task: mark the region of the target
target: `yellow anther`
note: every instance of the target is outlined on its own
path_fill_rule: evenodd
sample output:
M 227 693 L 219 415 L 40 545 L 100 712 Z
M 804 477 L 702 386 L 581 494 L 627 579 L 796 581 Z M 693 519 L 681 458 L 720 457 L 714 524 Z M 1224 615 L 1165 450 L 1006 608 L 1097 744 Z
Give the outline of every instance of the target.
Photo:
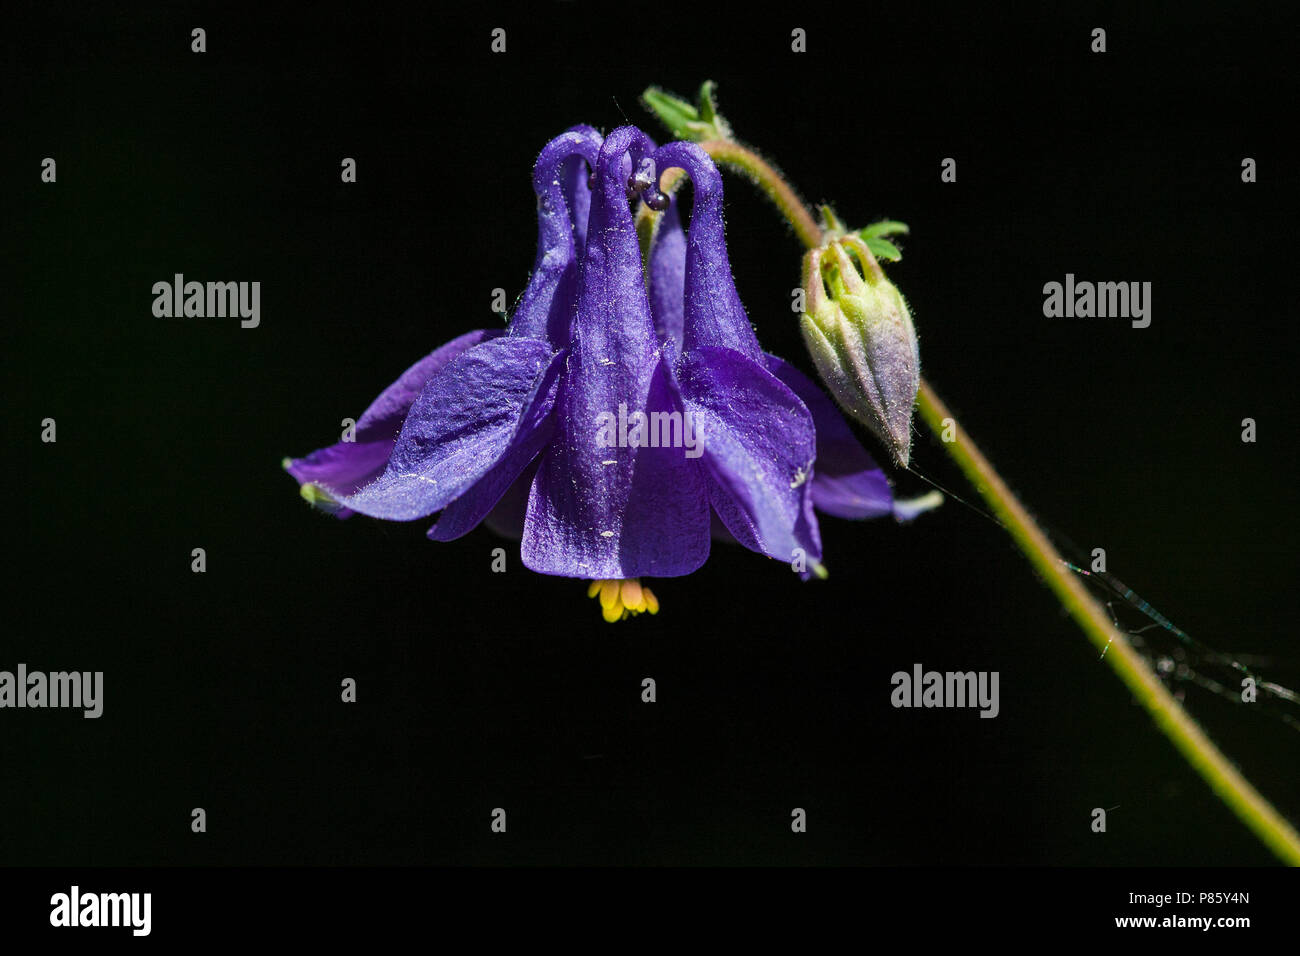
M 612 608 L 621 608 L 621 603 L 619 599 L 620 587 L 620 582 L 616 580 L 606 580 L 602 582 L 599 598 L 601 605 L 604 610 L 608 611 Z
M 626 579 L 621 582 L 620 597 L 624 606 L 633 611 L 639 611 L 644 610 L 644 600 L 642 594 L 642 589 L 638 579 Z
M 639 579 L 603 579 L 592 581 L 589 586 L 587 592 L 589 598 L 599 598 L 604 619 L 612 623 L 647 611 L 652 614 L 657 614 L 659 607 L 657 599 L 649 588 L 642 586 Z

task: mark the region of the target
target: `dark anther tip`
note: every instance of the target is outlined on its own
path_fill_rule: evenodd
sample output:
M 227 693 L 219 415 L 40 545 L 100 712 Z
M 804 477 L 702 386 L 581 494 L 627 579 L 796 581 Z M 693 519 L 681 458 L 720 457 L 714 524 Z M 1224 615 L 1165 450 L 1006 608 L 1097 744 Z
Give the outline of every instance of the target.
M 628 178 L 626 188 L 627 196 L 629 200 L 633 200 L 650 187 L 650 182 L 638 176 L 633 176 Z

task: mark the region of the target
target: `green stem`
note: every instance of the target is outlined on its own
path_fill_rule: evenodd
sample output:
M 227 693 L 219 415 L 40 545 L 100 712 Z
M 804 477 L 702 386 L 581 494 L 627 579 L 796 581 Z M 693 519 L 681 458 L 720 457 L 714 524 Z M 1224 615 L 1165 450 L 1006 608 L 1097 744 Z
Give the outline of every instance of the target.
M 822 243 L 822 230 L 812 215 L 792 188 L 774 168 L 755 152 L 733 141 L 711 140 L 699 144 L 715 161 L 728 166 L 746 176 L 772 200 L 782 214 L 791 225 L 801 241 L 809 248 L 815 248 Z
M 917 403 L 922 419 L 938 437 L 949 430 L 945 448 L 1014 539 L 1051 590 L 1138 701 L 1148 710 L 1155 722 L 1216 793 L 1263 842 L 1289 865 L 1300 865 L 1300 835 L 1242 775 L 1179 704 L 1074 573 L 1070 572 L 1052 544 L 927 382 L 922 381 Z
M 1057 550 L 927 382 L 922 380 L 918 396 L 920 417 L 943 442 L 943 446 L 1071 616 L 1159 727 L 1223 802 L 1284 862 L 1300 866 L 1300 834 L 1242 775 L 1179 704 L 1074 573 L 1069 571 Z M 821 244 L 822 234 L 811 214 L 775 170 L 750 150 L 731 142 L 713 141 L 700 144 L 717 162 L 741 171 L 771 197 L 809 249 Z

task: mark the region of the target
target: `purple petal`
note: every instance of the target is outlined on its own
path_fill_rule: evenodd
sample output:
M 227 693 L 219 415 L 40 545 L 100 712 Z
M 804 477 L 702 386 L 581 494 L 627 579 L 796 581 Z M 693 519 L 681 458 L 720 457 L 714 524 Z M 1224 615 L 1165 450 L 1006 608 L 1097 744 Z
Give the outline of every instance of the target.
M 413 404 L 383 475 L 353 495 L 336 496 L 343 505 L 365 515 L 393 520 L 411 520 L 433 514 L 458 497 L 495 466 L 515 440 L 520 424 L 555 357 L 547 343 L 528 337 L 505 337 L 481 344 L 457 357 L 429 382 Z
M 289 460 L 285 468 L 300 484 L 313 482 L 340 494 L 350 494 L 379 476 L 384 470 L 402 425 L 413 402 L 428 381 L 454 358 L 474 346 L 502 335 L 501 330 L 475 330 L 451 340 L 410 367 L 375 399 L 357 421 L 354 442 L 342 442 L 317 450 L 302 458 Z M 345 509 L 338 514 L 343 518 L 352 512 Z
M 649 152 L 644 134 L 625 126 L 607 136 L 598 159 L 587 244 L 579 275 L 578 302 L 570 349 L 557 402 L 557 431 L 532 484 L 521 552 L 524 564 L 536 572 L 575 577 L 610 578 L 681 575 L 695 570 L 708 557 L 708 500 L 696 462 L 685 457 L 684 448 L 603 447 L 600 442 L 603 416 L 663 413 L 679 412 L 652 326 L 637 236 L 626 194 L 626 181 L 632 166 Z
M 527 507 L 531 486 L 538 469 L 539 462 L 535 460 L 527 467 L 507 490 L 493 508 L 484 518 L 482 523 L 498 535 L 517 541 L 522 540 Z
M 577 427 L 562 430 L 543 457 L 531 489 L 523 537 L 522 558 L 527 568 L 542 573 L 588 578 L 668 577 L 692 573 L 704 563 L 709 553 L 709 498 L 700 469 L 682 447 L 601 447 L 596 440 L 599 425 L 581 426 L 582 416 L 572 420 Z M 680 413 L 663 360 L 658 360 L 645 401 L 639 406 L 648 415 Z
M 731 545 L 739 543 L 722 522 L 715 511 L 711 510 L 711 518 L 710 533 L 713 540 L 722 542 Z
M 731 349 L 701 348 L 685 352 L 676 367 L 682 399 L 704 444 L 703 462 L 709 475 L 710 503 L 732 535 L 746 547 L 785 562 L 794 560 L 798 548 L 810 563 L 821 558 L 821 545 L 810 494 L 817 440 L 811 413 L 795 393 L 760 364 Z
M 579 260 L 584 255 L 591 198 L 589 183 L 589 168 L 598 153 L 601 138 L 592 130 L 595 140 L 595 148 L 588 154 L 573 156 L 566 160 L 561 168 L 560 178 L 564 197 L 573 228 L 575 255 Z M 575 130 L 587 130 L 591 127 L 575 127 Z
M 648 265 L 650 307 L 659 339 L 670 361 L 674 361 L 682 349 L 684 288 L 686 261 L 686 236 L 681 223 L 677 196 L 672 196 L 668 209 L 663 214 L 650 251 Z
M 726 247 L 722 214 L 722 177 L 705 152 L 696 143 L 674 142 L 659 148 L 653 156 L 659 171 L 672 167 L 682 167 L 692 178 L 694 199 L 687 238 L 684 279 L 683 347 L 687 352 L 698 347 L 720 347 L 732 349 L 758 362 L 762 353 L 735 287 Z
M 533 181 L 538 200 L 538 250 L 530 281 L 511 319 L 510 335 L 549 339 L 558 349 L 567 343 L 576 278 L 575 221 L 580 216 L 584 241 L 587 213 L 581 207 L 590 203 L 583 176 L 584 160 L 594 162 L 600 146 L 600 136 L 591 127 L 576 127 L 554 139 L 544 147 L 534 168 Z
M 834 404 L 817 385 L 800 371 L 776 356 L 764 355 L 767 368 L 795 392 L 811 412 L 816 431 L 816 463 L 812 486 L 812 500 L 818 510 L 841 518 L 862 519 L 892 514 L 894 509 L 893 494 L 887 477 L 859 441 Z
M 552 411 L 556 400 L 558 380 L 563 363 L 562 357 L 557 356 L 538 385 L 534 396 L 520 421 L 514 440 L 499 462 L 463 494 L 445 508 L 427 535 L 433 540 L 448 541 L 462 536 L 472 530 L 492 511 L 499 501 L 551 440 L 554 430 Z

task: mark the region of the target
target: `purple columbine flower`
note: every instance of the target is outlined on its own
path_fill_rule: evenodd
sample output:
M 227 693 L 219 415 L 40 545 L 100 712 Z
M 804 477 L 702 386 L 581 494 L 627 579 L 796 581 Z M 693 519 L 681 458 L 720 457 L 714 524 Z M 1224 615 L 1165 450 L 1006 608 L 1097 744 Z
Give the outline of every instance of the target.
M 721 177 L 708 156 L 696 145 L 678 141 L 657 148 L 640 130 L 626 125 L 602 140 L 590 127 L 576 127 L 547 144 L 533 170 L 539 213 L 538 255 L 531 280 L 505 332 L 481 330 L 460 336 L 424 358 L 381 394 L 357 423 L 356 438 L 284 463 L 309 500 L 344 517 L 355 512 L 390 520 L 414 520 L 440 513 L 428 537 L 451 541 L 483 523 L 521 540 L 522 563 L 540 573 L 589 579 L 609 621 L 659 607 L 639 578 L 687 575 L 705 563 L 713 536 L 727 537 L 809 575 L 820 571 L 821 543 L 814 508 L 845 519 L 912 514 L 893 498 L 888 481 L 826 395 L 797 369 L 760 349 L 734 286 L 723 231 Z M 683 231 L 677 202 L 659 191 L 658 174 L 679 166 L 692 177 L 694 201 L 688 230 Z M 638 200 L 666 212 L 644 266 L 632 207 Z

